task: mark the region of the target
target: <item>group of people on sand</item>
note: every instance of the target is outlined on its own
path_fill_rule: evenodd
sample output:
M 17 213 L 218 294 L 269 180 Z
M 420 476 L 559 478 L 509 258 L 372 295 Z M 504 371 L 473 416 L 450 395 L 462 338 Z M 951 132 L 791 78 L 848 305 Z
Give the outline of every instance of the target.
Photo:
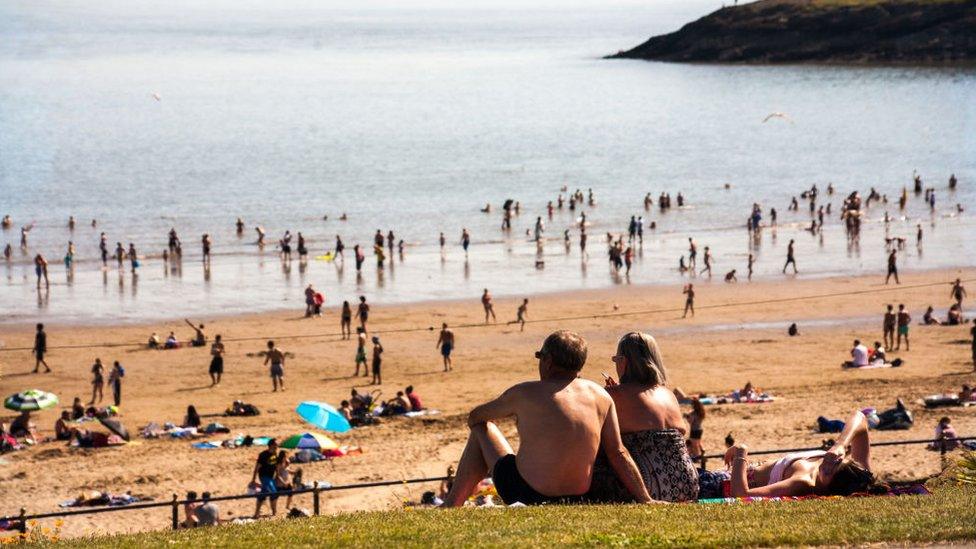
M 402 415 L 412 412 L 420 412 L 426 410 L 418 393 L 410 384 L 403 391 L 397 391 L 395 396 L 385 401 L 381 401 L 379 397 L 382 393 L 379 389 L 363 394 L 352 388 L 349 400 L 342 400 L 338 411 L 352 426 L 357 427 L 372 424 L 376 417 Z
M 656 340 L 647 334 L 632 331 L 619 340 L 615 354 L 611 358 L 617 378 L 607 375 L 604 388 L 578 376 L 587 359 L 587 344 L 579 334 L 561 330 L 548 336 L 535 356 L 538 361 L 538 380 L 516 384 L 495 399 L 474 408 L 468 416 L 470 434 L 459 461 L 455 478 L 443 499 L 444 506 L 462 506 L 486 475 L 490 476 L 499 495 L 506 504 L 520 503 L 530 505 L 559 502 L 676 502 L 723 496 L 795 496 L 813 494 L 847 494 L 869 490 L 875 481 L 870 469 L 869 435 L 863 415 L 856 411 L 831 449 L 814 453 L 792 454 L 774 462 L 757 466 L 749 465 L 747 445 L 732 445 L 726 454 L 726 470 L 704 473 L 694 467 L 685 438 L 689 430 L 674 393 L 668 388 L 668 376 Z M 521 444 L 516 454 L 495 422 L 508 417 L 515 417 Z

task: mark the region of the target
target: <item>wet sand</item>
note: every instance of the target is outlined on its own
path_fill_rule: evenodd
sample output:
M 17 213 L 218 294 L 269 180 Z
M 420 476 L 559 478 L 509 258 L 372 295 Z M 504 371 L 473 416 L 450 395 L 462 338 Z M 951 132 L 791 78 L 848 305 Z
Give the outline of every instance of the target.
M 883 286 L 879 276 L 723 284 L 718 276 L 710 283 L 696 283 L 698 316 L 681 320 L 681 286 L 632 286 L 531 296 L 525 332 L 504 323 L 515 318 L 517 299 L 496 299 L 499 325 L 456 329 L 455 372 L 444 375 L 433 330 L 384 333 L 384 399 L 412 383 L 428 407 L 440 410 L 440 415 L 415 419 L 398 418 L 332 438 L 343 444 L 362 446 L 364 454 L 303 466 L 306 480 L 326 480 L 335 484 L 442 474 L 458 457 L 466 435 L 465 412 L 510 385 L 537 376 L 533 354 L 548 333 L 558 328 L 580 331 L 589 342 L 589 359 L 582 375 L 600 381 L 602 371 L 610 372 L 615 340 L 634 328 L 657 334 L 672 383 L 690 392 L 725 393 L 750 381 L 779 397 L 773 404 L 709 406 L 703 443 L 707 452 L 718 452 L 728 431 L 754 449 L 816 445 L 823 437 L 812 429 L 818 415 L 843 419 L 852 409 L 869 406 L 888 408 L 898 396 L 910 403 L 917 420 L 912 431 L 871 433 L 877 441 L 929 437 L 941 415 L 950 415 L 959 434 L 976 435 L 976 408 L 925 410 L 914 400 L 976 381 L 970 357 L 969 327 L 925 327 L 917 325 L 929 303 L 942 313 L 949 304 L 950 281 L 976 277 L 976 269 L 903 273 L 901 287 Z M 241 433 L 282 437 L 310 430 L 292 411 L 302 399 L 337 403 L 369 378 L 352 379 L 355 343 L 321 335 L 338 333 L 338 311 L 329 307 L 322 318 L 304 319 L 301 310 L 229 317 L 200 318 L 210 337 L 219 332 L 228 340 L 223 384 L 210 389 L 208 348 L 154 351 L 133 347 L 61 349 L 57 346 L 144 341 L 153 330 L 163 337 L 174 329 L 182 341 L 193 335 L 181 319 L 159 324 L 110 326 L 56 325 L 48 327 L 52 374 L 30 374 L 34 362 L 28 351 L 0 352 L 0 391 L 4 395 L 34 387 L 55 392 L 67 406 L 76 395 L 89 400 L 89 368 L 95 357 L 121 361 L 126 368 L 121 418 L 132 432 L 149 421 L 180 423 L 189 403 L 203 414 L 219 413 L 237 398 L 257 405 L 263 414 L 252 418 L 216 418 L 233 432 L 201 440 L 225 438 Z M 187 440 L 141 440 L 123 447 L 91 450 L 67 449 L 63 443 L 48 443 L 0 457 L 0 513 L 51 511 L 83 490 L 130 491 L 163 500 L 190 490 L 226 495 L 243 492 L 250 477 L 257 449 L 195 451 Z M 840 367 L 855 337 L 869 344 L 880 337 L 883 305 L 904 302 L 913 316 L 912 351 L 890 354 L 906 361 L 902 368 L 845 372 Z M 484 316 L 476 294 L 468 300 L 394 305 L 373 304 L 370 327 L 378 331 L 480 323 Z M 166 509 L 94 515 L 70 519 L 64 525 L 65 535 L 167 528 L 170 515 Z M 323 498 L 323 513 L 393 508 L 435 486 L 416 486 L 337 492 Z M 919 478 L 940 470 L 939 455 L 914 446 L 877 449 L 872 458 L 885 478 Z M 295 354 L 285 365 L 285 392 L 273 393 L 260 353 L 268 336 L 278 338 L 279 348 Z M 4 348 L 31 347 L 33 326 L 6 327 L 2 336 Z M 52 435 L 58 411 L 49 409 L 34 416 L 44 435 Z M 251 514 L 253 503 L 221 503 L 223 518 Z M 797 321 L 801 335 L 790 339 L 785 328 Z M 307 496 L 296 505 L 312 508 Z M 570 317 L 575 320 L 534 321 Z

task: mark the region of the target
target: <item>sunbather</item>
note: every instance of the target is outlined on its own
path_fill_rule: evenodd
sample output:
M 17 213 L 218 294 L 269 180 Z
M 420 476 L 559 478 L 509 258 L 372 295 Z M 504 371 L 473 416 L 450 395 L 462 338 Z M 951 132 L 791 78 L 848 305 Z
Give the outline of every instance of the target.
M 735 444 L 726 453 L 727 470 L 702 473 L 700 477 L 701 488 L 699 498 L 761 496 L 848 495 L 860 492 L 875 491 L 883 487 L 875 483 L 875 478 L 870 469 L 870 445 L 867 421 L 861 411 L 855 411 L 834 445 L 828 450 L 789 454 L 778 460 L 755 466 L 748 465 L 748 448 L 743 444 Z
M 540 380 L 521 383 L 510 388 L 497 398 L 474 409 L 467 418 L 471 433 L 460 459 L 457 478 L 443 502 L 446 507 L 460 506 L 472 495 L 479 482 L 490 472 L 499 495 L 506 504 L 518 502 L 528 505 L 579 499 L 589 490 L 592 478 L 593 463 L 601 446 L 616 472 L 635 499 L 642 502 L 651 501 L 637 468 L 622 442 L 613 400 L 598 384 L 577 377 L 586 360 L 586 342 L 578 335 L 564 330 L 550 335 L 536 355 Z M 516 416 L 520 447 L 517 456 L 493 420 Z
M 606 385 L 616 407 L 623 442 L 640 471 L 644 484 L 653 499 L 665 501 L 691 501 L 696 499 L 698 488 L 697 473 L 688 452 L 685 440 L 686 429 L 676 396 L 666 387 L 667 375 L 656 341 L 648 335 L 632 331 L 619 340 L 616 353 L 612 358 L 620 383 L 607 375 Z M 601 453 L 594 464 L 593 479 L 589 495 L 594 501 L 629 502 L 635 499 L 617 478 L 605 455 Z M 698 434 L 700 439 L 700 422 Z

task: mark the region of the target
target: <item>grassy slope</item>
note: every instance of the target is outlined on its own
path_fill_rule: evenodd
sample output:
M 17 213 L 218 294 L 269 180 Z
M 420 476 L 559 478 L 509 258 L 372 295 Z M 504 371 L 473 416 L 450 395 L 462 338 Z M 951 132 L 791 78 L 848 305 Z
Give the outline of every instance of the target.
M 847 544 L 886 541 L 914 542 L 976 540 L 976 490 L 950 487 L 938 490 L 935 495 L 919 497 L 866 498 L 736 505 L 610 506 L 579 506 L 513 509 L 465 509 L 453 511 L 423 510 L 362 513 L 299 520 L 269 521 L 243 526 L 231 526 L 176 532 L 161 532 L 71 541 L 66 545 L 80 547 L 103 546 L 140 548 L 150 546 L 309 546 L 313 545 L 406 546 L 539 546 L 555 544 L 594 545 L 621 545 L 726 546 Z

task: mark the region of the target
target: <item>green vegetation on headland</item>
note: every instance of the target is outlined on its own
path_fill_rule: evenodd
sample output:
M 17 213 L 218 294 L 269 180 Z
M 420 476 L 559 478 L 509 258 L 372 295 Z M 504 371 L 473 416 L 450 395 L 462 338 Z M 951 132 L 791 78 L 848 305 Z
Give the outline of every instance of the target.
M 72 547 L 98 547 L 133 548 L 187 546 L 260 547 L 305 546 L 416 547 L 588 545 L 595 546 L 621 545 L 703 547 L 783 546 L 804 545 L 842 545 L 881 542 L 920 543 L 943 541 L 976 540 L 976 489 L 949 485 L 936 488 L 932 496 L 873 497 L 725 505 L 719 504 L 689 504 L 650 506 L 558 506 L 510 509 L 413 510 L 357 513 L 292 520 L 262 521 L 254 524 L 71 540 L 63 544 Z
M 669 34 L 657 36 L 634 48 L 608 57 L 687 62 L 764 63 L 796 63 L 800 62 L 839 63 L 952 63 L 976 60 L 976 0 L 762 0 L 757 2 L 722 8 Z

